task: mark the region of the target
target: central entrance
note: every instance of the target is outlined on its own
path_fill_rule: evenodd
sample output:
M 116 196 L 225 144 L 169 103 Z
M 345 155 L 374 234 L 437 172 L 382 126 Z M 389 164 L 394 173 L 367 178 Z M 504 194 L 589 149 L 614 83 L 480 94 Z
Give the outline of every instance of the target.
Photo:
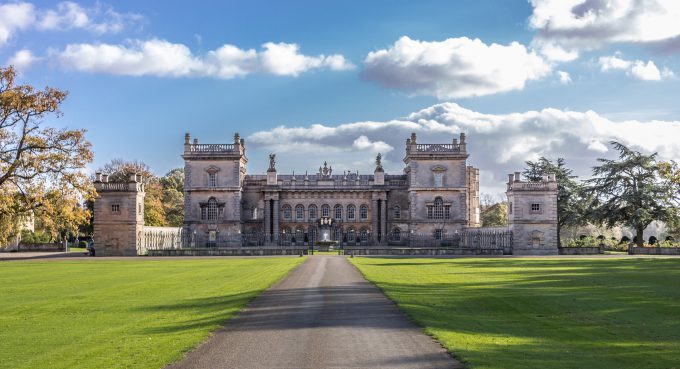
M 329 217 L 321 217 L 319 220 L 319 241 L 324 242 L 331 242 L 331 228 L 333 223 L 333 219 Z

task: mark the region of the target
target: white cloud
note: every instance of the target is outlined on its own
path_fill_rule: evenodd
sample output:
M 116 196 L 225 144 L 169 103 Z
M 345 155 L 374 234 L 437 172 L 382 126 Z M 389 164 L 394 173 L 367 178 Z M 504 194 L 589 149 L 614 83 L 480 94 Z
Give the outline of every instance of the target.
M 19 71 L 23 72 L 27 70 L 32 67 L 35 63 L 40 61 L 43 58 L 36 57 L 31 51 L 26 49 L 23 49 L 16 52 L 7 62 L 8 65 L 12 65 Z
M 57 3 L 54 9 L 37 9 L 32 3 L 22 2 L 0 4 L 0 46 L 4 45 L 17 31 L 32 28 L 45 31 L 82 29 L 99 34 L 120 32 L 128 26 L 137 23 L 143 18 L 139 15 L 132 13 L 119 13 L 110 7 L 106 7 L 98 3 L 94 7 L 85 8 L 74 2 L 66 1 Z
M 529 21 L 529 26 L 538 31 L 533 43 L 536 47 L 557 47 L 574 51 L 596 49 L 612 43 L 634 43 L 643 44 L 671 42 L 680 36 L 680 2 L 676 0 L 529 0 L 534 9 Z
M 612 121 L 592 111 L 580 112 L 551 109 L 504 114 L 487 114 L 467 109 L 454 103 L 441 103 L 419 111 L 400 119 L 382 122 L 371 121 L 348 123 L 335 126 L 316 124 L 305 127 L 291 127 L 281 126 L 268 131 L 255 132 L 245 140 L 257 149 L 266 149 L 286 153 L 279 158 L 283 170 L 294 170 L 298 172 L 317 167 L 320 161 L 327 160 L 338 170 L 359 170 L 370 173 L 374 168 L 369 159 L 377 152 L 384 153 L 386 170 L 391 174 L 400 174 L 403 167 L 404 143 L 412 131 L 417 133 L 419 143 L 448 143 L 461 132 L 467 133 L 471 164 L 480 168 L 493 181 L 482 184 L 487 190 L 492 187 L 501 188 L 507 173 L 524 168 L 524 160 L 535 159 L 541 156 L 566 158 L 568 164 L 578 175 L 587 176 L 597 157 L 610 156 L 609 141 L 615 140 L 645 152 L 657 151 L 664 159 L 680 157 L 680 143 L 676 139 L 680 134 L 680 121 Z M 343 163 L 353 163 L 351 167 L 343 167 Z
M 559 75 L 559 80 L 561 84 L 570 84 L 572 81 L 571 77 L 569 73 L 564 71 L 557 71 L 558 77 Z
M 6 44 L 16 31 L 28 28 L 34 23 L 35 19 L 34 8 L 32 4 L 26 3 L 8 3 L 6 4 L 0 4 L 0 46 Z
M 544 59 L 517 42 L 508 45 L 492 44 L 488 45 L 478 39 L 460 38 L 450 38 L 440 42 L 415 41 L 404 35 L 389 48 L 370 52 L 365 59 L 363 76 L 384 86 L 403 90 L 414 93 L 436 96 L 441 99 L 480 96 L 515 90 L 522 90 L 527 81 L 540 79 L 550 74 L 551 66 Z
M 624 70 L 631 76 L 636 79 L 646 81 L 659 81 L 665 78 L 670 78 L 675 75 L 672 71 L 665 67 L 661 71 L 652 60 L 645 62 L 641 60 L 630 61 L 620 58 L 620 54 L 616 54 L 611 56 L 600 57 L 598 61 L 601 70 L 604 72 L 615 70 Z
M 67 69 L 88 72 L 135 76 L 188 77 L 212 77 L 226 79 L 245 76 L 252 73 L 264 73 L 296 77 L 301 73 L 316 69 L 346 70 L 353 68 L 352 64 L 346 61 L 342 55 L 320 56 L 307 56 L 299 53 L 298 44 L 276 43 L 267 43 L 263 45 L 264 50 L 258 51 L 252 49 L 244 50 L 232 45 L 226 44 L 215 50 L 211 50 L 204 55 L 194 55 L 188 47 L 183 44 L 172 43 L 165 40 L 154 39 L 146 41 L 134 40 L 127 45 L 97 44 L 70 44 L 62 51 L 52 51 L 52 55 L 56 57 L 61 66 Z

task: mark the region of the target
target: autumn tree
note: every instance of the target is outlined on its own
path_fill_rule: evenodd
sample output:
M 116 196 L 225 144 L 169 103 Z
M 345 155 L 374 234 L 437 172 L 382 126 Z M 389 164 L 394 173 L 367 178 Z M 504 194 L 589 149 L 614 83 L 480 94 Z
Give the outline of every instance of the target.
M 565 158 L 559 158 L 555 161 L 542 157 L 535 161 L 526 161 L 527 166 L 523 172 L 523 176 L 528 179 L 534 181 L 540 181 L 544 175 L 554 173 L 558 184 L 557 209 L 558 217 L 558 226 L 557 230 L 558 240 L 560 239 L 560 232 L 564 227 L 585 225 L 587 222 L 587 216 L 590 202 L 592 201 L 586 192 L 582 183 L 577 180 L 571 169 L 567 168 Z
M 612 146 L 619 152 L 618 160 L 598 159 L 601 164 L 593 168 L 593 178 L 587 181 L 590 186 L 589 190 L 595 197 L 593 219 L 610 227 L 621 225 L 632 227 L 635 231 L 638 246 L 643 245 L 643 230 L 654 221 L 661 221 L 673 224 L 678 219 L 677 194 L 671 182 L 664 179 L 661 174 L 663 168 L 657 160 L 657 154 L 646 155 L 633 150 L 618 142 L 611 142 Z
M 507 226 L 508 218 L 508 209 L 507 202 L 500 202 L 484 207 L 481 211 L 480 215 L 481 227 L 500 227 Z
M 16 84 L 16 71 L 11 67 L 0 69 L 0 205 L 0 244 L 4 244 L 19 231 L 19 224 L 28 217 L 41 218 L 52 234 L 73 230 L 87 218 L 87 211 L 80 206 L 83 200 L 92 194 L 92 186 L 84 172 L 85 165 L 91 161 L 93 156 L 90 143 L 86 141 L 83 130 L 58 129 L 46 126 L 43 120 L 48 116 L 61 117 L 60 107 L 68 92 L 48 87 L 40 91 L 29 85 Z
M 168 172 L 165 176 L 160 178 L 163 189 L 163 205 L 167 222 L 169 226 L 179 227 L 183 225 L 184 217 L 184 170 L 181 168 L 177 168 Z

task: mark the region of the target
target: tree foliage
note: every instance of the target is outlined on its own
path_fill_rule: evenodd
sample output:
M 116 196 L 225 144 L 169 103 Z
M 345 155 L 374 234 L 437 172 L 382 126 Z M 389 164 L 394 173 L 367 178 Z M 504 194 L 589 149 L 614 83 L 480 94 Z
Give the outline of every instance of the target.
M 593 220 L 611 227 L 618 225 L 629 226 L 635 230 L 638 246 L 643 244 L 643 230 L 655 220 L 663 221 L 669 223 L 675 223 L 677 219 L 677 194 L 671 182 L 663 178 L 662 174 L 663 166 L 656 160 L 657 154 L 646 155 L 633 150 L 618 142 L 611 142 L 612 146 L 619 152 L 618 160 L 598 159 L 601 164 L 593 168 L 593 178 L 587 181 L 590 186 L 589 191 L 595 196 L 595 200 L 592 214 Z
M 508 207 L 507 202 L 500 202 L 491 205 L 482 207 L 480 217 L 482 227 L 502 227 L 507 225 L 508 217 Z
M 83 170 L 93 157 L 90 144 L 85 138 L 85 130 L 58 129 L 45 126 L 43 119 L 49 116 L 61 117 L 60 107 L 68 92 L 48 87 L 40 91 L 29 85 L 16 84 L 16 73 L 13 67 L 0 68 L 0 226 L 0 245 L 19 232 L 20 224 L 27 218 L 34 217 L 41 220 L 47 231 L 54 235 L 77 230 L 78 226 L 87 221 L 88 213 L 80 205 L 84 198 L 91 196 L 93 189 Z

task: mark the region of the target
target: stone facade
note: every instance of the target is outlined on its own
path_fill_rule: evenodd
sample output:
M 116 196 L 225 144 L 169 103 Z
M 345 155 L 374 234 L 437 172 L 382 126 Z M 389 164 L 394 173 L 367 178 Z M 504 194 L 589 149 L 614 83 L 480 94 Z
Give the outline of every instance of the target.
M 399 239 L 407 234 L 424 234 L 439 238 L 479 225 L 479 169 L 467 165 L 468 154 L 465 133 L 445 144 L 419 144 L 414 133 L 406 141 L 403 173 L 395 175 L 385 174 L 378 156 L 374 174 L 349 173 L 333 174 L 332 166 L 324 162 L 316 174 L 279 174 L 276 168 L 275 155 L 270 155 L 270 165 L 266 175 L 246 175 L 245 141 L 236 134 L 233 144 L 201 144 L 186 134 L 184 147 L 185 173 L 185 232 L 191 235 L 194 243 L 213 243 L 233 234 L 264 234 L 270 244 L 284 235 L 293 235 L 300 243 L 305 237 L 311 241 L 327 240 L 340 241 L 344 238 L 359 239 L 376 244 L 386 244 L 388 239 Z M 326 226 L 319 222 L 322 218 L 331 223 Z
M 519 171 L 508 175 L 507 191 L 508 205 L 508 226 L 513 235 L 513 255 L 558 255 L 557 225 L 557 201 L 558 185 L 554 174 L 545 175 L 541 181 L 522 181 Z
M 94 184 L 97 193 L 97 197 L 94 203 L 94 242 L 96 246 L 96 252 L 98 256 L 132 256 L 137 255 L 144 229 L 144 186 L 141 175 L 131 175 L 127 182 L 108 182 L 108 176 L 97 172 Z
M 507 186 L 509 212 L 507 228 L 480 229 L 479 188 L 479 169 L 468 165 L 467 141 L 464 132 L 447 144 L 420 144 L 414 132 L 406 141 L 403 174 L 389 174 L 384 171 L 379 154 L 373 174 L 350 173 L 334 174 L 331 166 L 324 162 L 315 174 L 278 174 L 275 155 L 271 153 L 269 167 L 265 175 L 249 175 L 246 171 L 247 158 L 244 140 L 236 133 L 232 144 L 201 144 L 187 133 L 184 141 L 185 181 L 184 186 L 185 204 L 184 224 L 181 229 L 144 227 L 144 185 L 140 175 L 131 175 L 127 182 L 109 182 L 107 175 L 98 173 L 94 185 L 98 194 L 94 209 L 94 238 L 97 254 L 103 256 L 163 253 L 168 250 L 178 255 L 186 251 L 221 255 L 219 249 L 239 248 L 248 253 L 258 246 L 273 250 L 285 245 L 296 253 L 309 243 L 320 245 L 339 243 L 361 254 L 359 247 L 368 246 L 381 250 L 395 249 L 394 253 L 407 253 L 419 248 L 461 249 L 455 252 L 479 254 L 503 253 L 541 255 L 557 255 L 557 184 L 553 173 L 536 182 L 521 181 L 519 173 L 511 174 Z

